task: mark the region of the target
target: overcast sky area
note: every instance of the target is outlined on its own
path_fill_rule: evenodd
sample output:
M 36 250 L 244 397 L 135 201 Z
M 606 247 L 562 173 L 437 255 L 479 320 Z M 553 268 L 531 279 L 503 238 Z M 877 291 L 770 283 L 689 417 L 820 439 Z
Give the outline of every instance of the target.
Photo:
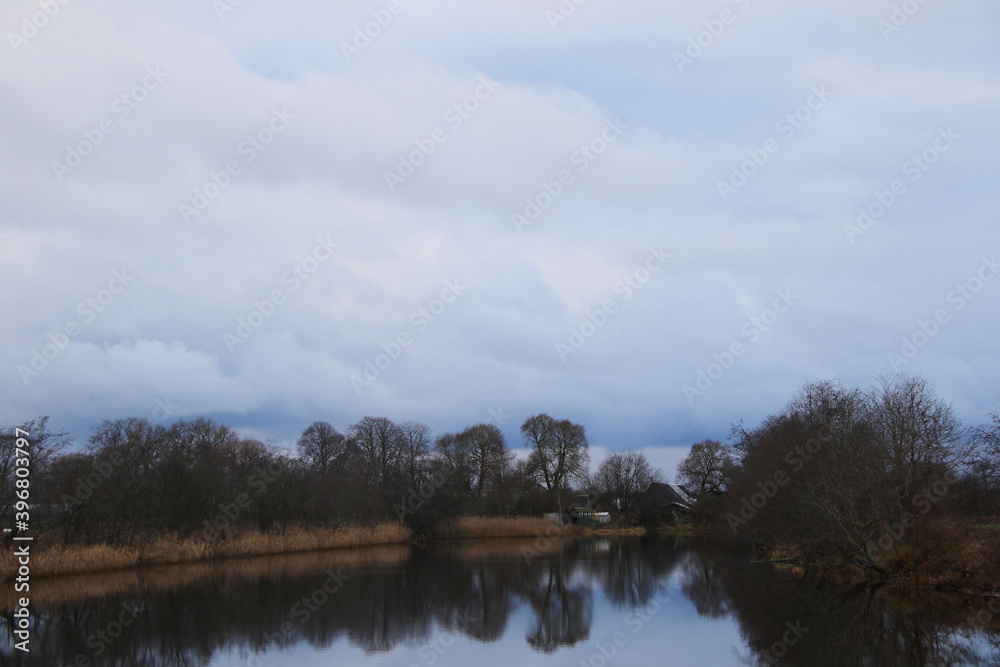
M 367 414 L 427 422 L 437 435 L 488 420 L 499 423 L 511 447 L 521 448 L 520 423 L 541 411 L 585 425 L 596 461 L 613 449 L 640 448 L 671 477 L 690 444 L 705 438 L 725 440 L 733 422 L 752 424 L 783 407 L 803 382 L 834 378 L 860 388 L 893 371 L 924 374 L 967 424 L 979 424 L 1000 399 L 1000 243 L 997 214 L 1000 209 L 1000 6 L 993 0 L 959 2 L 866 0 L 666 2 L 659 0 L 343 1 L 5 1 L 0 8 L 0 227 L 2 422 L 47 415 L 81 444 L 101 419 L 136 415 L 163 422 L 204 415 L 285 447 L 318 418 L 343 430 Z

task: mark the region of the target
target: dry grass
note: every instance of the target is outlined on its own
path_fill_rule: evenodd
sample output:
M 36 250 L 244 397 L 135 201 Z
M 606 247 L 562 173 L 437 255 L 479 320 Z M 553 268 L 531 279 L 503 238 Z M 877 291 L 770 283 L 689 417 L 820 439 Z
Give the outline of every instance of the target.
M 907 575 L 915 585 L 929 586 L 938 590 L 968 590 L 980 592 L 996 592 L 1000 575 L 1000 539 L 986 539 L 971 537 L 963 541 L 955 541 L 925 553 L 918 563 L 906 562 L 907 568 L 900 568 L 900 575 Z
M 215 561 L 203 560 L 199 562 L 147 567 L 136 567 L 71 577 L 45 577 L 31 581 L 31 598 L 33 603 L 43 607 L 70 603 L 89 598 L 106 596 L 125 597 L 142 592 L 174 590 L 181 587 L 209 585 L 220 577 L 258 580 L 267 579 L 274 581 L 289 577 L 307 576 L 333 568 L 357 569 L 375 565 L 397 565 L 404 562 L 412 554 L 410 545 L 388 545 L 375 547 L 344 549 Z M 0 586 L 0 613 L 11 613 L 18 595 L 12 586 Z
M 346 527 L 335 530 L 325 529 L 291 529 L 282 534 L 252 532 L 241 535 L 233 540 L 221 543 L 215 552 L 215 557 L 230 558 L 273 554 L 306 552 L 358 547 L 408 543 L 412 538 L 410 530 L 397 524 L 384 524 L 373 528 L 357 527 Z
M 271 555 L 315 552 L 358 547 L 409 544 L 413 539 L 411 530 L 397 524 L 385 524 L 372 528 L 351 526 L 337 529 L 310 529 L 294 528 L 281 532 L 246 532 L 228 539 L 206 544 L 197 540 L 172 538 L 159 538 L 134 547 L 113 547 L 106 545 L 72 546 L 37 544 L 32 548 L 31 573 L 33 578 L 90 573 L 112 572 L 143 567 Z M 633 528 L 585 528 L 571 525 L 563 526 L 546 519 L 531 517 L 500 518 L 494 517 L 465 517 L 444 525 L 434 533 L 439 538 L 513 538 L 639 535 L 645 531 Z M 17 566 L 13 550 L 0 550 L 0 583 L 13 577 Z
M 1000 594 L 1000 530 L 994 530 L 991 523 L 964 517 L 935 517 L 926 519 L 918 526 L 916 543 L 894 545 L 878 563 L 885 571 L 885 575 L 878 575 L 832 557 L 821 563 L 824 578 L 831 583 L 854 585 L 877 580 L 887 583 L 896 596 L 913 590 L 976 594 Z
M 408 529 L 397 524 L 385 524 L 373 528 L 347 527 L 334 530 L 293 528 L 282 533 L 276 532 L 261 533 L 256 531 L 247 532 L 228 540 L 207 544 L 194 540 L 160 538 L 137 547 L 112 547 L 105 545 L 79 546 L 47 546 L 40 544 L 32 549 L 31 574 L 33 578 L 40 577 L 121 570 L 149 565 L 188 563 L 209 560 L 307 552 L 358 547 L 403 544 L 409 543 L 413 537 Z M 0 582 L 13 577 L 17 564 L 12 550 L 2 550 L 0 554 Z

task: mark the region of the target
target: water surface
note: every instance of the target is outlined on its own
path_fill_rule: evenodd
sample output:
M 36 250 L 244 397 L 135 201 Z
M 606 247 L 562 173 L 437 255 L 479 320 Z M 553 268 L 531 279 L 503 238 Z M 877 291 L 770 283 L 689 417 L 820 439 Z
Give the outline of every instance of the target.
M 8 599 L 0 648 L 0 663 L 14 665 L 380 665 L 410 667 L 453 665 L 714 665 L 1000 665 L 1000 633 L 962 625 L 971 612 L 988 608 L 989 600 L 965 601 L 965 609 L 947 609 L 939 602 L 914 597 L 901 604 L 878 591 L 814 586 L 788 571 L 665 541 L 585 539 L 548 543 L 533 540 L 469 542 L 424 548 L 397 547 L 267 558 L 38 581 L 33 584 L 34 633 L 30 657 L 12 649 Z

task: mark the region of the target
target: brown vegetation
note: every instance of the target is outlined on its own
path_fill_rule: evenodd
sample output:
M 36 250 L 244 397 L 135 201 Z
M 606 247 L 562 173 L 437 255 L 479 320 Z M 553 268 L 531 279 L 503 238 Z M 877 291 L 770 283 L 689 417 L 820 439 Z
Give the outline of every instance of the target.
M 190 539 L 154 538 L 143 544 L 129 547 L 114 547 L 106 545 L 82 545 L 38 544 L 32 552 L 31 571 L 33 578 L 61 575 L 113 571 L 152 565 L 187 563 L 217 559 L 245 558 L 254 556 L 310 552 L 368 546 L 407 544 L 413 537 L 406 527 L 395 524 L 385 524 L 372 528 L 348 527 L 335 530 L 294 528 L 281 532 L 274 531 L 266 533 L 249 531 L 226 540 L 215 541 L 210 544 Z M 0 554 L 0 581 L 12 578 L 18 566 L 12 550 L 2 550 Z
M 574 525 L 561 525 L 548 519 L 529 517 L 463 517 L 454 521 L 441 524 L 435 532 L 435 536 L 441 538 L 493 538 L 544 537 L 619 536 L 639 536 L 645 534 L 645 529 L 640 527 L 586 527 Z
M 919 589 L 925 592 L 980 595 L 1000 593 L 1000 529 L 996 518 L 930 517 L 916 530 L 913 541 L 894 545 L 881 556 L 879 571 L 875 571 L 832 554 L 818 558 L 809 558 L 798 545 L 788 541 L 780 541 L 755 553 L 755 560 L 795 565 L 801 574 L 810 573 L 829 583 L 852 586 L 870 583 L 884 584 L 897 596 Z
M 547 519 L 528 517 L 515 517 L 511 518 L 497 517 L 463 517 L 453 521 L 442 523 L 435 532 L 435 537 L 448 538 L 499 538 L 543 536 L 553 532 L 553 527 L 558 527 L 560 534 L 569 536 L 583 529 L 574 526 L 562 527 Z
M 824 578 L 847 583 L 878 582 L 897 588 L 982 592 L 995 591 L 1000 577 L 1000 526 L 995 515 L 1000 509 L 1000 414 L 990 414 L 991 423 L 973 430 L 963 426 L 949 405 L 920 377 L 901 375 L 881 379 L 866 391 L 848 388 L 836 382 L 807 383 L 783 411 L 766 417 L 760 425 L 749 429 L 738 423 L 733 430 L 733 446 L 721 452 L 719 443 L 709 443 L 716 456 L 708 457 L 696 446 L 679 468 L 681 478 L 693 485 L 699 498 L 693 516 L 697 523 L 709 527 L 717 541 L 752 553 L 753 560 L 795 563 Z M 715 489 L 699 486 L 701 480 L 714 476 Z
M 991 526 L 981 527 L 979 520 L 951 517 L 933 518 L 921 532 L 916 545 L 905 545 L 888 554 L 886 561 L 887 577 L 891 585 L 927 588 L 941 591 L 950 590 L 980 593 L 998 592 L 997 588 L 1000 583 L 1000 529 Z
M 208 586 L 220 578 L 267 579 L 275 580 L 283 577 L 307 575 L 333 568 L 360 568 L 374 564 L 395 565 L 404 562 L 411 553 L 410 545 L 388 545 L 366 548 L 357 548 L 212 561 L 131 568 L 70 577 L 44 577 L 31 581 L 31 599 L 33 603 L 49 607 L 103 597 L 125 597 L 142 592 L 170 591 L 185 586 Z M 0 586 L 0 613 L 12 613 L 18 595 L 11 586 Z
M 270 555 L 294 554 L 390 545 L 410 545 L 415 539 L 410 529 L 399 524 L 383 524 L 372 528 L 356 526 L 344 527 L 335 530 L 318 528 L 293 528 L 283 532 L 273 531 L 265 533 L 250 531 L 208 544 L 198 540 L 160 537 L 152 539 L 141 545 L 126 547 L 113 547 L 105 544 L 93 545 L 65 545 L 43 541 L 33 549 L 31 567 L 32 578 L 89 573 L 99 573 L 177 564 L 188 564 L 213 560 L 236 559 Z M 465 517 L 439 525 L 433 537 L 440 539 L 491 539 L 498 538 L 608 536 L 637 536 L 645 533 L 644 528 L 587 528 L 571 525 L 562 526 L 546 519 L 530 517 Z M 0 582 L 13 577 L 18 566 L 12 550 L 0 550 Z

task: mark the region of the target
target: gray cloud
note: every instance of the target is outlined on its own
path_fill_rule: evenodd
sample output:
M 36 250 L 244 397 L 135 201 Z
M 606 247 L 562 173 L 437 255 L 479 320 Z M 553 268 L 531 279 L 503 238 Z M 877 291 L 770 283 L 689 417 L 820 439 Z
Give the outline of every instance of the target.
M 440 432 L 484 420 L 500 405 L 513 416 L 502 428 L 516 445 L 522 419 L 542 410 L 586 424 L 596 447 L 682 447 L 705 437 L 724 438 L 730 423 L 774 411 L 806 380 L 835 377 L 860 386 L 893 369 L 890 357 L 942 308 L 950 320 L 898 370 L 924 373 L 971 423 L 997 404 L 1000 281 L 987 282 L 959 308 L 952 294 L 998 252 L 996 230 L 997 111 L 1000 107 L 995 6 L 978 1 L 955 8 L 928 4 L 884 40 L 877 23 L 892 12 L 892 3 L 824 2 L 793 8 L 780 2 L 723 3 L 717 12 L 683 3 L 586 3 L 552 31 L 545 13 L 558 3 L 454 3 L 435 7 L 409 4 L 349 63 L 341 51 L 380 3 L 245 3 L 220 19 L 210 5 L 70 3 L 28 40 L 21 34 L 39 6 L 18 0 L 0 10 L 7 46 L 0 56 L 0 190 L 0 274 L 4 281 L 0 360 L 6 421 L 47 413 L 81 439 L 98 419 L 128 414 L 151 416 L 169 399 L 179 415 L 210 414 L 249 432 L 286 443 L 316 417 L 346 426 L 367 413 L 427 421 Z M 673 59 L 725 6 L 737 17 L 681 72 Z M 853 243 L 845 230 L 896 181 L 906 189 Z M 668 250 L 672 258 L 626 300 L 621 281 L 642 265 L 652 247 Z M 779 146 L 724 202 L 717 187 L 771 139 Z M 412 341 L 359 393 L 351 380 L 402 334 Z M 735 344 L 745 349 L 694 401 L 684 392 Z M 610 299 L 618 306 L 564 362 L 558 351 Z M 943 127 L 961 136 L 919 174 L 905 165 L 930 147 Z M 753 324 L 789 288 L 799 299 L 764 328 Z M 832 95 L 796 125 L 788 121 L 824 85 Z M 434 312 L 446 280 L 467 284 L 459 299 Z M 125 268 L 135 279 L 101 303 L 114 272 Z M 225 342 L 250 317 L 261 322 L 235 347 Z M 534 202 L 540 213 L 519 234 L 513 220 Z M 414 170 L 390 190 L 385 172 L 399 172 L 401 156 Z M 679 449 L 653 452 L 672 475 Z M 605 145 L 597 138 L 615 120 L 627 127 Z M 339 247 L 318 262 L 320 238 Z M 475 110 L 454 111 L 478 91 Z M 485 95 L 483 76 L 500 83 Z

